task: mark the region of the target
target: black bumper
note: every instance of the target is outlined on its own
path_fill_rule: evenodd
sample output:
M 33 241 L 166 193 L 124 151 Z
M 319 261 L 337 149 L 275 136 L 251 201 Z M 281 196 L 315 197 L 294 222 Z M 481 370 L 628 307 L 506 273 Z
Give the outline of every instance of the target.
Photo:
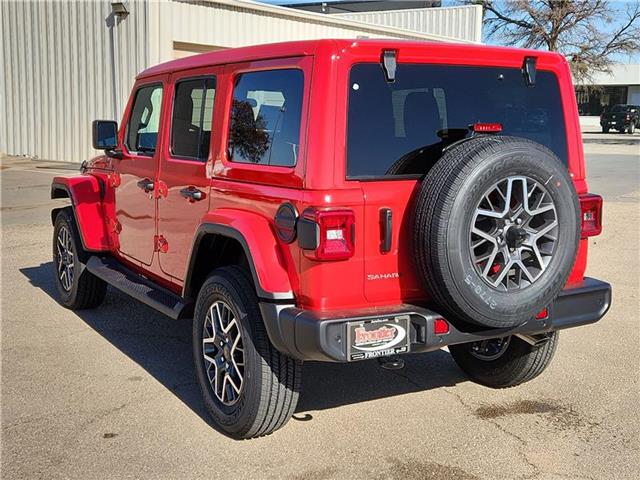
M 476 329 L 472 331 L 463 331 L 450 324 L 448 334 L 435 335 L 434 321 L 442 315 L 422 307 L 407 305 L 336 312 L 317 312 L 299 309 L 294 306 L 271 303 L 261 303 L 260 307 L 270 339 L 277 349 L 295 358 L 303 360 L 347 362 L 346 330 L 348 322 L 404 315 L 410 315 L 411 353 L 433 351 L 445 346 L 513 335 L 535 335 L 595 323 L 605 315 L 611 304 L 611 286 L 607 283 L 586 277 L 580 286 L 564 290 L 548 309 L 548 318 L 530 320 L 517 327 L 505 329 Z
M 620 120 L 602 120 L 600 123 L 601 127 L 618 128 L 625 127 L 623 128 L 628 128 L 632 122 L 633 121 L 622 119 Z

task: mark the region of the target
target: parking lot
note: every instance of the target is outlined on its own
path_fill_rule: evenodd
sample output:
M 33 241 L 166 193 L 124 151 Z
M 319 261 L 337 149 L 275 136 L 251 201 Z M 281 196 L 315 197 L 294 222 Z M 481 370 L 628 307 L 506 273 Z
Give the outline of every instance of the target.
M 636 479 L 640 470 L 640 303 L 640 135 L 584 133 L 590 189 L 605 196 L 604 233 L 590 240 L 589 275 L 611 282 L 614 290 L 613 307 L 602 322 L 562 333 L 554 362 L 541 377 L 525 385 L 507 390 L 490 390 L 466 380 L 446 351 L 407 356 L 404 370 L 382 370 L 374 360 L 350 365 L 310 363 L 304 365 L 303 391 L 295 417 L 281 430 L 268 437 L 249 441 L 234 441 L 213 430 L 201 401 L 191 362 L 190 323 L 173 321 L 111 289 L 101 309 L 75 313 L 58 306 L 52 274 L 50 208 L 49 187 L 52 176 L 69 171 L 63 165 L 6 157 L 2 160 L 2 313 L 1 336 L 2 376 L 2 478 L 229 478 L 322 480 L 335 478 L 476 479 Z

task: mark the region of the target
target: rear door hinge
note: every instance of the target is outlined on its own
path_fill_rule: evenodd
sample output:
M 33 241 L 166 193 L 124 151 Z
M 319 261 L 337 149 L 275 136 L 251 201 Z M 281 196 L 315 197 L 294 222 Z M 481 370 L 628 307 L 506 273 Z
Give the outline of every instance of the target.
M 155 235 L 154 238 L 154 251 L 161 253 L 167 253 L 169 248 L 169 245 L 167 240 L 161 235 Z

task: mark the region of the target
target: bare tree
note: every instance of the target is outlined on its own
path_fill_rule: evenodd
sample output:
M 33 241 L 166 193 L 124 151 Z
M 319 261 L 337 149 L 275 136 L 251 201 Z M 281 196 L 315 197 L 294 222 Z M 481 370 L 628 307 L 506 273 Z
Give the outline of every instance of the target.
M 478 4 L 484 7 L 485 16 L 484 20 L 487 36 L 507 45 L 555 51 L 564 54 L 570 63 L 574 78 L 577 82 L 589 80 L 594 72 L 610 72 L 613 56 L 617 54 L 630 54 L 640 50 L 640 3 L 636 0 L 625 2 L 624 9 L 614 10 L 607 0 L 468 0 L 464 3 Z

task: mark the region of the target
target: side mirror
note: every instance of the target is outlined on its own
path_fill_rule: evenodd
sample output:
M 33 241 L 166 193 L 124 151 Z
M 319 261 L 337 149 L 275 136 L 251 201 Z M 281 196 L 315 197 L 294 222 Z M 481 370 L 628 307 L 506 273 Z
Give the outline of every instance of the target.
M 93 148 L 97 150 L 112 150 L 117 148 L 117 141 L 118 129 L 117 122 L 113 121 L 95 120 L 92 123 Z

